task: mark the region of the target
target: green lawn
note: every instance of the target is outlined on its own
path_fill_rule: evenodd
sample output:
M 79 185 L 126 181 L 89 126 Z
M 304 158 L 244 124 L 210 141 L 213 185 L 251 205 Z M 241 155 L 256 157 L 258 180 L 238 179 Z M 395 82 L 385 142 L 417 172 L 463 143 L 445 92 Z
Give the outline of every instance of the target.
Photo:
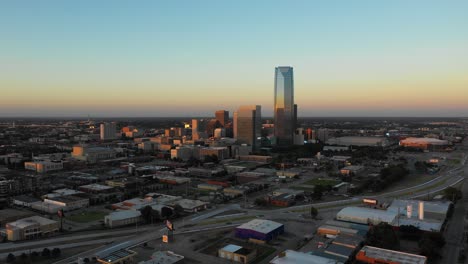
M 312 179 L 308 181 L 307 181 L 303 184 L 310 185 L 329 185 L 333 186 L 339 183 L 339 181 L 328 179 L 323 179 L 315 178 L 317 179 Z
M 88 212 L 83 212 L 73 215 L 67 216 L 67 213 L 65 213 L 66 219 L 74 222 L 85 223 L 101 220 L 103 220 L 107 213 L 96 211 L 90 211 Z

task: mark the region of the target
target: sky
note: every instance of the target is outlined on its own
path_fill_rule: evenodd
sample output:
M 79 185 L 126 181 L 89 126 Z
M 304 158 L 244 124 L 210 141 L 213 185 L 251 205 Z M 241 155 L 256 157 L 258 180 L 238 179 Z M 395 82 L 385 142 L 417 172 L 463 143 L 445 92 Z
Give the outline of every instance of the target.
M 217 109 L 233 111 L 242 105 L 258 104 L 262 106 L 262 116 L 271 116 L 273 111 L 274 71 L 275 66 L 294 66 L 295 100 L 299 107 L 299 117 L 355 116 L 468 116 L 468 1 L 412 0 L 375 1 L 353 0 L 281 0 L 235 1 L 213 0 L 129 1 L 109 0 L 51 1 L 0 1 L 0 116 L 97 116 L 101 117 L 160 116 L 212 116 Z

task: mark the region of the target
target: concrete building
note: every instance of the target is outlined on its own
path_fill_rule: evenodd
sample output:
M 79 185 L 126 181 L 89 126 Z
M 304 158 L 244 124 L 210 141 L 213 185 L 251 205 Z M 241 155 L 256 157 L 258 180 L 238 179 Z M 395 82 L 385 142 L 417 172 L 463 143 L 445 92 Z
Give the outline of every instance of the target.
M 6 231 L 8 240 L 12 241 L 16 241 L 29 239 L 33 239 L 50 235 L 56 232 L 58 232 L 59 228 L 58 222 L 45 218 L 38 216 L 30 216 L 32 217 L 25 218 L 6 224 Z
M 216 156 L 218 159 L 219 160 L 230 158 L 229 153 L 229 149 L 225 147 L 210 147 L 206 148 L 200 148 L 199 151 L 199 156 L 201 159 L 205 159 L 206 156 Z
M 78 189 L 86 193 L 92 193 L 96 194 L 103 193 L 110 193 L 115 191 L 115 189 L 113 187 L 105 185 L 94 183 L 92 184 L 79 186 Z
M 241 106 L 235 114 L 234 117 L 234 134 L 236 139 L 239 144 L 246 144 L 250 145 L 255 149 L 260 148 L 260 143 L 259 139 L 261 136 L 261 105 L 250 105 L 248 106 Z
M 113 148 L 96 147 L 84 146 L 80 145 L 78 146 L 74 146 L 73 148 L 72 157 L 75 159 L 84 161 L 90 164 L 93 164 L 98 162 L 98 161 L 110 159 L 114 159 L 116 156 L 116 152 Z
M 24 195 L 19 195 L 21 196 L 16 196 L 11 199 L 13 205 L 24 207 L 29 207 L 29 208 L 35 203 L 40 202 L 42 201 L 38 199 L 30 196 Z
M 116 123 L 112 122 L 110 123 L 104 123 L 100 124 L 100 139 L 104 141 L 105 140 L 113 140 L 117 138 L 117 134 L 116 131 L 117 131 L 116 127 Z
M 344 137 L 330 138 L 325 142 L 330 145 L 349 146 L 359 146 L 380 147 L 385 147 L 389 146 L 389 141 L 384 137 L 380 137 L 350 136 L 346 136 Z
M 284 225 L 273 221 L 260 219 L 254 219 L 250 221 L 239 226 L 235 230 L 235 236 L 244 239 L 253 239 L 267 242 L 280 235 L 284 233 Z
M 248 249 L 237 245 L 229 244 L 218 250 L 218 257 L 234 262 L 246 264 L 253 260 L 256 256 L 256 250 L 254 249 Z
M 194 148 L 190 147 L 182 146 L 178 147 L 174 148 L 176 149 L 171 149 L 171 159 L 177 158 L 183 161 L 187 161 L 191 158 L 194 157 Z
M 136 224 L 142 221 L 141 212 L 137 210 L 125 210 L 121 211 L 115 211 L 104 217 L 104 222 L 106 226 L 112 228 L 121 226 L 132 225 Z
M 48 198 L 44 199 L 44 203 L 48 204 L 52 204 L 60 207 L 65 211 L 69 211 L 84 208 L 89 206 L 89 200 L 90 199 L 77 196 L 69 195 L 67 196 L 61 196 L 52 198 Z
M 305 133 L 303 128 L 296 128 L 295 130 L 293 143 L 295 144 L 293 145 L 304 145 L 305 143 Z
M 30 161 L 24 163 L 25 169 L 34 171 L 38 173 L 46 173 L 46 172 L 62 170 L 63 168 L 63 163 L 60 161 Z
M 397 251 L 390 250 L 368 246 L 364 246 L 356 255 L 356 260 L 357 260 L 363 263 L 367 263 L 372 264 L 376 263 L 383 264 L 396 264 L 394 263 L 403 264 L 427 264 L 427 257 L 424 256 Z

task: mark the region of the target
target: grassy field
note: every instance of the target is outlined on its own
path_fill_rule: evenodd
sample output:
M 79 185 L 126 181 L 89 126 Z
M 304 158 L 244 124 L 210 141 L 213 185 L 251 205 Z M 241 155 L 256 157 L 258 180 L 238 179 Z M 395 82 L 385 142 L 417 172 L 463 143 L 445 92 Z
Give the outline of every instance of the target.
M 328 179 L 323 179 L 315 178 L 317 179 L 312 179 L 308 181 L 307 181 L 303 184 L 310 185 L 321 185 L 326 186 L 324 185 L 329 185 L 333 186 L 339 183 L 339 181 Z
M 99 220 L 103 220 L 107 213 L 96 211 L 90 211 L 88 212 L 82 212 L 74 215 L 68 216 L 66 216 L 66 219 L 74 222 L 85 223 L 91 222 Z

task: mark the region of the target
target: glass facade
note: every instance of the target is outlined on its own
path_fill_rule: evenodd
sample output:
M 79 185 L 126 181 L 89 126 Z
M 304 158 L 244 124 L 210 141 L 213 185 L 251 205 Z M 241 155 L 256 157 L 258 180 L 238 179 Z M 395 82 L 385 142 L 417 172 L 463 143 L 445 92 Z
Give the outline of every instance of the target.
M 293 69 L 292 67 L 287 66 L 285 67 L 275 67 L 274 109 L 274 133 L 278 145 L 292 145 L 295 131 L 296 117 L 294 101 L 294 92 Z

